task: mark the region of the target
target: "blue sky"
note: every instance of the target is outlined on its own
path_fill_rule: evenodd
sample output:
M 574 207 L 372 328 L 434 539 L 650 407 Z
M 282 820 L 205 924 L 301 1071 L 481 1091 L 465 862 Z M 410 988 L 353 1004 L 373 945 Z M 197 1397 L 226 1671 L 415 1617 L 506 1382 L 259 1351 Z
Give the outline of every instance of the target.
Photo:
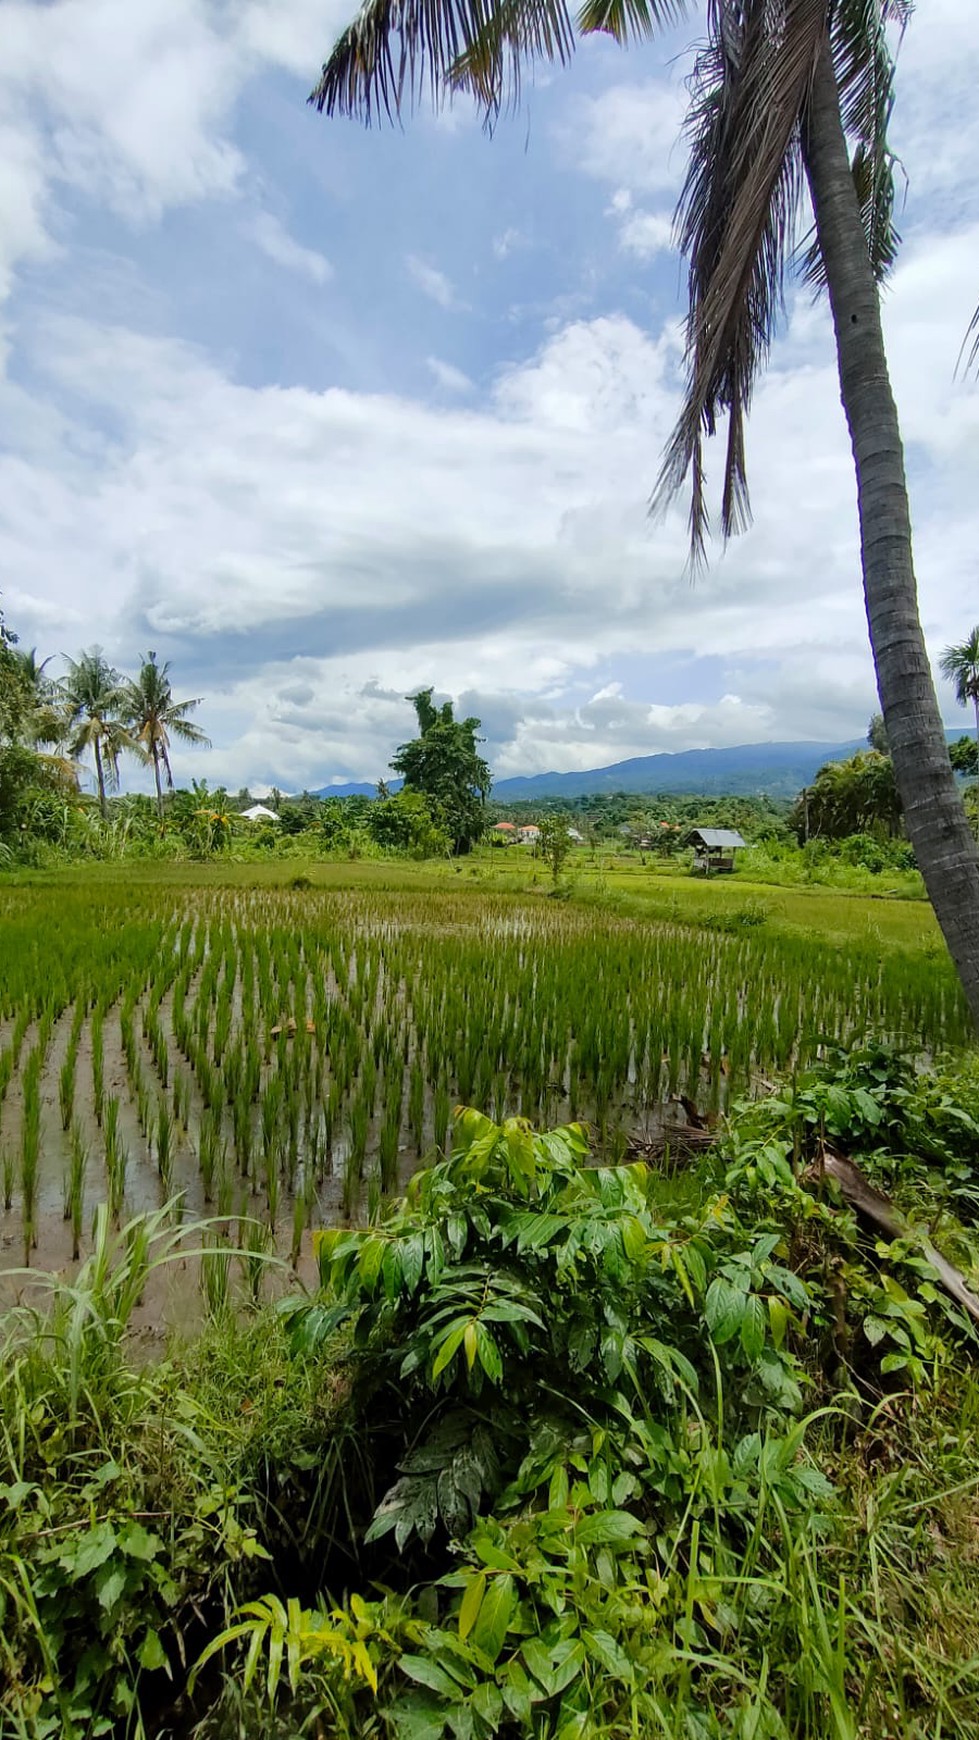
M 317 117 L 304 100 L 347 9 L 337 0 L 4 0 L 4 58 L 0 73 L 0 589 L 11 625 L 44 653 L 72 653 L 96 640 L 126 669 L 149 647 L 171 660 L 177 694 L 199 696 L 213 749 L 180 759 L 178 771 L 256 788 L 378 777 L 413 721 L 405 693 L 427 683 L 483 717 L 489 757 L 499 775 L 599 765 L 634 754 L 780 738 L 839 740 L 861 734 L 876 700 L 859 586 L 852 473 L 825 310 L 795 294 L 749 429 L 755 522 L 692 588 L 685 574 L 683 509 L 652 525 L 644 508 L 678 401 L 680 276 L 668 229 L 684 161 L 676 136 L 693 27 L 641 53 L 592 40 L 571 68 L 540 73 L 519 116 L 487 137 L 466 105 L 377 132 Z M 933 655 L 979 618 L 978 389 L 954 376 L 958 347 L 979 292 L 979 198 L 971 169 L 979 134 L 970 81 L 977 36 L 972 0 L 931 0 L 902 44 L 895 140 L 908 176 L 902 259 L 885 303 L 888 341 L 909 456 L 923 619 Z M 946 691 L 948 722 L 965 722 Z

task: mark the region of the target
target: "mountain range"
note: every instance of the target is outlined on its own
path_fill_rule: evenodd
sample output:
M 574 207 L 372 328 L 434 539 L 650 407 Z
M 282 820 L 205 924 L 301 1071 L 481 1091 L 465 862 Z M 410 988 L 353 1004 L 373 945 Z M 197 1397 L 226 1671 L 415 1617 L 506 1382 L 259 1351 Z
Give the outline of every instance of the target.
M 502 779 L 493 785 L 492 798 L 499 803 L 548 798 L 573 798 L 609 793 L 725 795 L 766 795 L 777 798 L 793 798 L 826 762 L 844 759 L 867 746 L 862 739 L 843 743 L 796 742 L 780 743 L 764 742 L 728 748 L 708 748 L 636 757 L 596 769 L 563 773 L 555 772 Z M 319 797 L 375 796 L 376 784 L 349 783 L 326 786 L 312 794 Z M 950 740 L 964 734 L 960 729 L 947 732 Z M 397 791 L 398 781 L 388 787 Z

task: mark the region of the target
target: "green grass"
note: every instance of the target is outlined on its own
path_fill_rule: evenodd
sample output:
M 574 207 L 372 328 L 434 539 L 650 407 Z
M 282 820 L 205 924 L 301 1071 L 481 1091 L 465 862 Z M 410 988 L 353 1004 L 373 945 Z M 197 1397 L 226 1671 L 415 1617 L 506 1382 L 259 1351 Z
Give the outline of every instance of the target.
M 881 892 L 865 892 L 821 887 L 783 887 L 752 881 L 740 873 L 707 881 L 651 859 L 644 867 L 635 855 L 596 853 L 581 848 L 570 856 L 565 872 L 572 899 L 590 902 L 637 917 L 693 923 L 749 905 L 762 911 L 770 925 L 790 933 L 918 951 L 944 950 L 940 932 L 928 902 L 888 896 L 888 878 L 880 877 Z M 205 863 L 114 863 L 7 875 L 0 887 L 44 886 L 189 889 L 246 888 L 288 890 L 299 869 L 310 878 L 313 891 L 432 892 L 449 889 L 477 889 L 547 899 L 552 881 L 546 866 L 523 849 L 480 848 L 466 859 L 420 863 L 321 859 L 238 863 L 224 860 Z

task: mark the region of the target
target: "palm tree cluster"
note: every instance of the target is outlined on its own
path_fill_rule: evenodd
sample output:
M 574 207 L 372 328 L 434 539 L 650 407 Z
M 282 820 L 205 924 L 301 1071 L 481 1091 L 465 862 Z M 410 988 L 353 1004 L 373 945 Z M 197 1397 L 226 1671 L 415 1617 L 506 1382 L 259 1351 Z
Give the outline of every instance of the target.
M 158 812 L 162 821 L 164 810 L 163 786 L 174 789 L 170 751 L 173 738 L 188 744 L 210 746 L 208 737 L 188 716 L 200 705 L 200 698 L 179 702 L 173 697 L 168 663 L 158 664 L 155 652 L 148 652 L 135 679 L 127 679 L 112 665 L 98 644 L 65 661 L 67 670 L 60 680 L 48 676 L 49 660 L 38 661 L 36 650 L 10 645 L 7 652 L 11 679 L 17 694 L 17 735 L 20 742 L 44 756 L 44 760 L 63 783 L 76 784 L 78 763 L 91 754 L 102 817 L 107 817 L 108 794 L 119 789 L 121 756 L 126 755 L 154 769 Z
M 888 756 L 870 747 L 843 761 L 831 762 L 820 768 L 812 784 L 800 794 L 792 819 L 802 838 L 818 837 L 833 840 L 864 834 L 895 839 L 902 831 L 901 804 L 894 777 L 893 764 Z

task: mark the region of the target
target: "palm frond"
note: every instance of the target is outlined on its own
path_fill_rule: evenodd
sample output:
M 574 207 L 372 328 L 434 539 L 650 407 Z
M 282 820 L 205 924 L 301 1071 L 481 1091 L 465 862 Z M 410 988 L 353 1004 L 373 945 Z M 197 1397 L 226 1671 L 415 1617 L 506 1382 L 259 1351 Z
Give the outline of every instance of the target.
M 961 366 L 962 353 L 965 353 L 965 365 L 966 371 L 973 369 L 979 361 L 979 308 L 977 308 L 971 320 L 965 336 L 960 354 L 959 365 Z
M 524 68 L 544 60 L 567 64 L 575 49 L 576 33 L 607 32 L 623 42 L 648 36 L 677 22 L 688 10 L 689 0 L 585 0 L 575 19 L 564 0 L 365 0 L 356 18 L 337 41 L 308 100 L 321 112 L 361 117 L 369 125 L 383 117 L 393 120 L 427 94 L 437 108 L 449 91 L 464 90 L 475 96 L 489 121 L 503 108 L 519 104 Z
M 687 125 L 691 160 L 677 215 L 678 238 L 688 260 L 687 383 L 680 417 L 666 453 L 652 505 L 662 505 L 691 478 L 690 532 L 692 560 L 701 560 L 709 527 L 703 459 L 703 438 L 713 435 L 722 416 L 729 418 L 721 521 L 725 537 L 744 526 L 750 517 L 743 431 L 757 373 L 766 356 L 782 306 L 784 275 L 797 217 L 802 186 L 800 125 L 827 16 L 827 0 L 710 0 L 708 44 L 698 56 L 691 82 L 691 110 Z
M 391 121 L 406 107 L 413 107 L 426 92 L 437 107 L 456 75 L 457 82 L 475 89 L 495 90 L 495 101 L 480 96 L 487 109 L 498 107 L 508 75 L 518 91 L 522 59 L 536 57 L 567 62 L 573 51 L 573 25 L 564 0 L 504 0 L 495 6 L 482 0 L 366 0 L 356 18 L 338 40 L 309 99 L 322 112 L 360 116 L 369 124 L 384 115 Z
M 621 44 L 649 39 L 659 31 L 670 28 L 681 22 L 690 10 L 689 0 L 584 0 L 575 20 L 579 34 L 602 32 L 610 35 Z
M 901 238 L 895 222 L 895 175 L 899 164 L 888 146 L 888 131 L 894 100 L 894 58 L 887 32 L 889 23 L 903 32 L 912 11 L 910 0 L 839 0 L 832 13 L 832 46 L 844 129 L 852 144 L 852 172 L 870 257 L 878 281 L 885 279 L 896 258 Z M 811 233 L 803 247 L 803 267 L 806 280 L 820 289 L 825 286 L 825 274 L 816 239 Z
M 199 745 L 203 747 L 211 747 L 211 741 L 203 730 L 197 725 L 181 716 L 181 710 L 175 709 L 173 715 L 168 717 L 166 721 L 168 732 L 183 742 Z M 184 703 L 185 707 L 196 706 L 196 702 Z

